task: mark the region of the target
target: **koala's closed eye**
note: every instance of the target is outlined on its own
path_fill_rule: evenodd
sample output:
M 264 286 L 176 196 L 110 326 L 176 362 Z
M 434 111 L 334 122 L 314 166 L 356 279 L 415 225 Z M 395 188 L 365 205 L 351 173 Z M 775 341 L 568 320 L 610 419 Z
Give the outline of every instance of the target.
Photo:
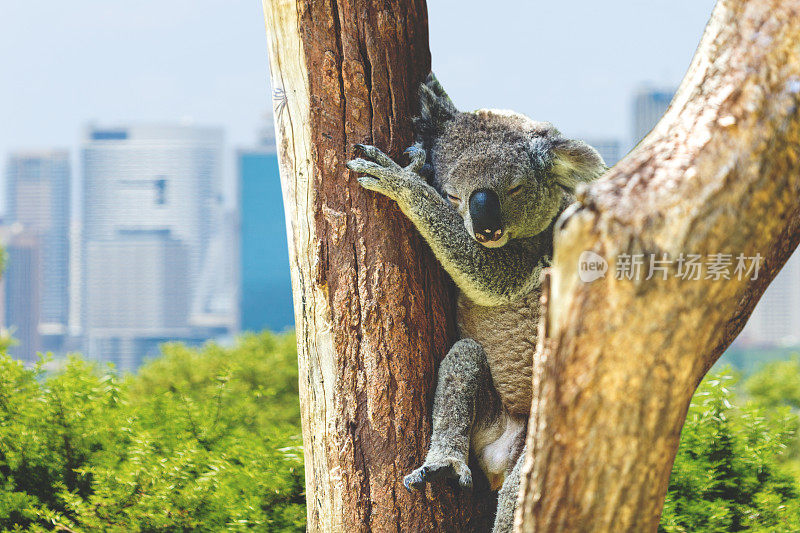
M 446 193 L 448 200 L 455 205 L 457 205 L 461 202 L 460 198 L 450 193 Z
M 522 191 L 522 184 L 518 184 L 507 191 L 508 196 L 512 196 Z

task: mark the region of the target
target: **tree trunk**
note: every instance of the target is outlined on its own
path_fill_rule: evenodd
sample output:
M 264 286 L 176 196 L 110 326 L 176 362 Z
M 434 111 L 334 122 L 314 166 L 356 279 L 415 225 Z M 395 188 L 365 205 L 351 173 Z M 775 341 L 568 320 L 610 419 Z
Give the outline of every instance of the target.
M 343 163 L 354 156 L 353 143 L 376 144 L 398 159 L 412 141 L 410 118 L 417 112 L 417 87 L 430 70 L 425 0 L 264 0 L 282 184 L 287 220 L 298 345 L 309 531 L 457 531 L 486 530 L 488 520 L 486 491 L 475 495 L 439 484 L 425 492 L 408 493 L 402 486 L 402 477 L 422 462 L 431 432 L 429 415 L 435 384 L 435 367 L 453 341 L 452 291 L 435 259 L 392 201 L 363 191 Z
M 666 116 L 642 144 L 603 178 L 581 193 L 579 207 L 564 216 L 556 240 L 543 338 L 534 365 L 534 400 L 529 428 L 528 451 L 516 520 L 517 531 L 656 531 L 681 430 L 691 396 L 702 377 L 739 332 L 766 287 L 797 246 L 800 235 L 800 0 L 720 0 L 688 73 Z M 606 277 L 587 284 L 579 280 L 578 259 L 587 249 L 609 260 Z M 702 254 L 705 266 L 699 280 L 675 278 L 681 254 Z M 735 275 L 738 255 L 764 258 L 757 277 Z M 645 270 L 639 280 L 617 279 L 617 270 L 642 253 Z M 714 280 L 707 267 L 717 253 L 731 254 L 727 279 Z M 674 260 L 665 281 L 659 269 L 648 281 L 650 254 Z

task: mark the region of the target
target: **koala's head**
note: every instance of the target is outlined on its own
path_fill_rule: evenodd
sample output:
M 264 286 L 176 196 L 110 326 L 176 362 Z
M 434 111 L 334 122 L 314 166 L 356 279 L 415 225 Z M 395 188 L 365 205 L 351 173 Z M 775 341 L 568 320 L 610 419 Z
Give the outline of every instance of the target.
M 448 99 L 444 102 L 441 95 L 430 94 L 429 99 L 435 97 L 427 106 L 423 90 L 422 116 L 416 122 L 420 138 L 428 151 L 434 174 L 433 184 L 463 218 L 466 229 L 478 242 L 487 247 L 501 247 L 510 240 L 535 236 L 545 230 L 570 200 L 577 183 L 590 181 L 600 176 L 607 168 L 596 150 L 583 142 L 564 138 L 550 123 L 533 121 L 523 115 L 506 111 L 483 110 L 467 113 L 457 112 Z

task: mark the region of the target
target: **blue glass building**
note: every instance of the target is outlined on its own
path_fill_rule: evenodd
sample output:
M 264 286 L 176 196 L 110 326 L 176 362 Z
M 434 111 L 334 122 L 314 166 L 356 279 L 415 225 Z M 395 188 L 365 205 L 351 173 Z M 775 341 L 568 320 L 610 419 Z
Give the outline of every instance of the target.
M 294 319 L 285 221 L 277 155 L 273 149 L 265 148 L 239 151 L 237 159 L 239 183 L 240 229 L 240 277 L 241 283 L 240 326 L 242 330 L 257 331 L 265 329 L 281 331 L 294 326 Z

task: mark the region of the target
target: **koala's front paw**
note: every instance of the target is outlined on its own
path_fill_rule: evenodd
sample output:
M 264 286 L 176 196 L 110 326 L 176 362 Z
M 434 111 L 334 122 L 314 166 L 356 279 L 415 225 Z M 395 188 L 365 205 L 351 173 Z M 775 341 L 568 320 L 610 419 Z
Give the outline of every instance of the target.
M 404 478 L 404 485 L 406 489 L 410 491 L 414 488 L 422 488 L 426 482 L 442 477 L 457 479 L 460 486 L 467 488 L 472 488 L 473 484 L 471 471 L 465 462 L 459 459 L 450 457 L 432 462 L 427 462 L 422 466 L 418 468 Z
M 377 148 L 373 146 L 357 144 L 356 148 L 362 151 L 367 159 L 358 158 L 347 162 L 347 166 L 350 170 L 363 173 L 368 175 L 357 178 L 359 182 L 364 188 L 377 192 L 394 199 L 398 200 L 404 191 L 409 190 L 417 184 L 424 182 L 417 172 L 424 164 L 426 155 L 424 150 L 416 146 L 412 147 L 405 151 L 410 155 L 412 161 L 410 165 L 404 168 L 397 164 L 392 159 Z

